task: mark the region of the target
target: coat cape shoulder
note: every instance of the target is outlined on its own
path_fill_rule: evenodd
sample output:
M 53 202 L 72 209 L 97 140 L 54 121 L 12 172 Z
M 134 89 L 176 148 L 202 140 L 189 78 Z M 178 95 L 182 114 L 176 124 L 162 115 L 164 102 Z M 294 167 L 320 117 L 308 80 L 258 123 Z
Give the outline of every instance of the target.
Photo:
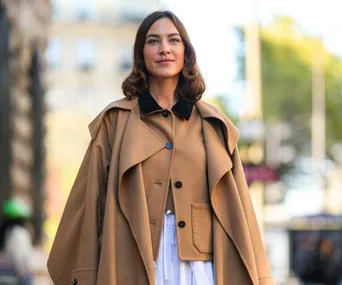
M 229 118 L 228 118 L 215 106 L 200 99 L 196 104 L 200 114 L 203 119 L 211 119 L 218 120 L 221 124 L 224 129 L 225 134 L 228 139 L 227 143 L 230 153 L 232 154 L 238 140 L 239 136 L 239 131 L 231 121 Z M 123 98 L 112 102 L 106 106 L 88 126 L 92 140 L 96 137 L 96 136 L 103 120 L 104 116 L 109 112 L 117 109 L 122 110 L 130 111 L 137 106 L 138 102 L 137 98 L 129 100 L 125 98 Z

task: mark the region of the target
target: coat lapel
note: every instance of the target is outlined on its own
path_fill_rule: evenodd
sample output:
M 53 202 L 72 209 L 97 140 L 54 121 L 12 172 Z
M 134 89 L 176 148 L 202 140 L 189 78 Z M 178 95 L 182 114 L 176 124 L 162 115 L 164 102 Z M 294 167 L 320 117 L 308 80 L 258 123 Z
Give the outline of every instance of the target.
M 130 113 L 127 124 L 125 130 L 120 153 L 120 167 L 119 174 L 121 178 L 125 172 L 133 166 L 145 160 L 165 147 L 164 142 L 145 124 L 141 121 L 140 116 L 139 106 L 136 106 Z
M 143 261 L 150 284 L 154 284 L 154 270 L 153 255 L 151 235 L 145 233 L 150 233 L 150 227 L 147 203 L 142 171 L 142 162 L 161 150 L 165 147 L 164 142 L 149 128 L 140 120 L 139 105 L 130 112 L 129 116 L 123 137 L 120 154 L 119 173 L 119 191 L 118 195 L 120 208 L 128 222 Z
M 224 174 L 228 172 L 232 167 L 232 162 L 230 158 L 224 145 L 210 123 L 203 119 L 203 132 L 206 150 L 207 155 L 208 171 L 209 192 L 211 195 L 215 188 L 215 187 Z
M 202 118 L 202 119 L 211 120 L 215 120 L 219 122 L 221 124 L 226 146 L 229 151 L 230 154 L 232 154 L 236 146 L 238 139 L 239 135 L 239 131 L 238 130 L 229 119 L 222 114 L 217 108 L 201 100 L 196 103 L 196 106 Z

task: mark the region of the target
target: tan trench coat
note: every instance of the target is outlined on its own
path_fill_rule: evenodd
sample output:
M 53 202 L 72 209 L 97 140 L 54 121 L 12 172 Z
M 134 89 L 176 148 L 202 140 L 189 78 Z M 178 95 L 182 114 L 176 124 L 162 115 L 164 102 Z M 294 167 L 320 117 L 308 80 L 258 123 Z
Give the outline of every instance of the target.
M 148 210 L 144 190 L 141 162 L 164 148 L 164 144 L 140 119 L 137 99 L 130 100 L 122 99 L 109 104 L 89 126 L 91 137 L 91 141 L 69 196 L 48 261 L 48 269 L 55 285 L 77 284 L 82 285 L 154 285 L 154 267 Z M 196 105 L 203 120 L 203 130 L 207 156 L 210 197 L 214 213 L 213 222 L 213 241 L 215 280 L 215 285 L 272 285 L 273 281 L 270 272 L 256 218 L 253 210 L 237 148 L 238 131 L 228 119 L 214 107 L 200 100 Z

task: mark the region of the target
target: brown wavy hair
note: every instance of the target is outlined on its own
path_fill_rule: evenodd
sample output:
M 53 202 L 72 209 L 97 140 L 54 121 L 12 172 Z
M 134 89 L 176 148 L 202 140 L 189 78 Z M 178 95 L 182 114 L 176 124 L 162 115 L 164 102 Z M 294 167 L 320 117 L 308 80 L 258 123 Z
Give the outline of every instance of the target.
M 170 11 L 156 11 L 147 16 L 143 21 L 138 29 L 135 39 L 133 57 L 133 67 L 132 71 L 122 84 L 122 89 L 124 94 L 128 99 L 132 99 L 140 94 L 147 92 L 149 87 L 148 74 L 145 64 L 143 52 L 147 33 L 155 21 L 163 18 L 167 18 L 171 20 L 179 32 L 185 46 L 184 57 L 184 65 L 182 70 L 179 75 L 178 83 L 174 94 L 179 98 L 183 98 L 195 102 L 200 100 L 206 88 L 204 80 L 199 70 L 196 60 L 196 53 L 190 41 L 187 31 L 181 21 Z

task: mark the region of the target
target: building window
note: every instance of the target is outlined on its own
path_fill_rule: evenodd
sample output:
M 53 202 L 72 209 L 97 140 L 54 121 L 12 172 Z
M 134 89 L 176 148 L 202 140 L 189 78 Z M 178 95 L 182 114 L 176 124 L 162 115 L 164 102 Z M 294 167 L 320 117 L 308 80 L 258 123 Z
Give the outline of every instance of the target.
M 133 63 L 131 58 L 122 58 L 120 64 L 120 70 L 124 73 L 126 73 L 132 70 Z
M 78 40 L 76 48 L 76 52 L 77 68 L 81 71 L 85 72 L 89 72 L 94 68 L 95 54 L 94 49 L 94 44 L 91 40 L 86 38 L 83 38 Z
M 130 46 L 125 46 L 121 48 L 120 55 L 119 67 L 121 72 L 123 73 L 127 73 L 132 70 L 133 63 L 132 54 L 132 47 Z
M 58 19 L 59 13 L 58 7 L 56 2 L 57 1 L 53 0 L 51 1 L 51 5 L 52 17 L 54 19 Z
M 92 19 L 93 15 L 94 8 L 92 4 L 93 1 L 89 0 L 78 0 L 76 3 L 76 16 L 77 20 L 83 21 L 87 21 Z
M 56 37 L 54 37 L 49 40 L 45 55 L 45 57 L 49 67 L 53 69 L 57 69 L 61 66 L 62 58 L 61 53 L 62 41 L 60 38 Z

